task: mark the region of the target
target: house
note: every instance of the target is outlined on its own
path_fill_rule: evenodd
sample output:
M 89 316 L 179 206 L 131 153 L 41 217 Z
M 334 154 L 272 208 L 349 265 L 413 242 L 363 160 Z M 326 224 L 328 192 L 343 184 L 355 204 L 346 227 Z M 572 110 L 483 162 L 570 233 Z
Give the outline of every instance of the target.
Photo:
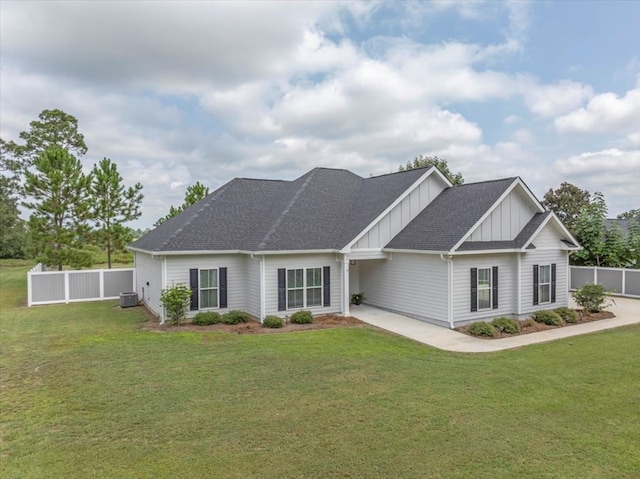
M 519 177 L 453 186 L 435 167 L 430 167 L 365 178 L 343 169 L 316 168 L 292 181 L 236 178 L 128 246 L 135 256 L 137 294 L 156 315 L 165 317 L 159 298 L 162 289 L 183 282 L 192 288 L 191 314 L 204 310 L 242 310 L 262 320 L 266 315 L 287 316 L 302 308 L 317 314 L 332 313 L 350 315 L 350 294 L 364 292 L 366 304 L 451 328 L 470 322 L 504 316 L 523 318 L 533 311 L 568 305 L 568 261 L 570 252 L 581 248 L 553 212 L 547 212 Z

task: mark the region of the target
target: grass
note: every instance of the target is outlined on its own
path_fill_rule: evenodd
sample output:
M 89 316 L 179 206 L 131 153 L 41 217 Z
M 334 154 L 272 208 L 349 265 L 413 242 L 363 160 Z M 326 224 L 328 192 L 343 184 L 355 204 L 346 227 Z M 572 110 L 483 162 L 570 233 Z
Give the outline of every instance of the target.
M 0 267 L 1 309 L 0 478 L 175 478 L 330 478 L 390 477 L 477 478 L 635 478 L 640 468 L 640 354 L 640 327 L 634 326 L 499 353 L 483 354 L 458 354 L 439 351 L 372 328 L 333 329 L 308 332 L 261 335 L 239 335 L 220 333 L 153 333 L 140 328 L 145 319 L 138 307 L 120 310 L 114 301 L 24 308 L 26 266 Z

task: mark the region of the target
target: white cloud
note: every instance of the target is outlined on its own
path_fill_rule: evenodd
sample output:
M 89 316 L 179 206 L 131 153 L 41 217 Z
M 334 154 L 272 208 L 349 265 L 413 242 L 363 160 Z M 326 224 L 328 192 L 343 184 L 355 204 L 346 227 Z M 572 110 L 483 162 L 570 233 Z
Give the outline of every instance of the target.
M 544 117 L 553 117 L 573 110 L 581 106 L 587 100 L 593 96 L 593 91 L 591 87 L 583 84 L 565 80 L 553 85 L 533 85 L 524 92 L 525 102 L 531 111 L 535 114 Z
M 558 133 L 604 133 L 616 131 L 640 131 L 640 81 L 633 90 L 629 90 L 622 98 L 612 93 L 603 93 L 592 98 L 586 106 L 556 119 L 554 123 Z

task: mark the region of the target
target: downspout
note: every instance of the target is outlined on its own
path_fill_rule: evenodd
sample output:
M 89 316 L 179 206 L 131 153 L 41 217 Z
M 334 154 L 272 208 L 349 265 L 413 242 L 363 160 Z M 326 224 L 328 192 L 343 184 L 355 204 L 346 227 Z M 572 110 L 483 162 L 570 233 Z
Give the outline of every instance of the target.
M 450 329 L 454 329 L 453 312 L 452 291 L 453 293 L 453 264 L 452 255 L 450 254 L 444 255 L 446 254 L 440 254 L 440 258 L 444 261 L 448 263 L 448 277 L 447 286 L 448 290 L 447 294 L 448 298 L 447 305 L 448 310 L 447 312 Z

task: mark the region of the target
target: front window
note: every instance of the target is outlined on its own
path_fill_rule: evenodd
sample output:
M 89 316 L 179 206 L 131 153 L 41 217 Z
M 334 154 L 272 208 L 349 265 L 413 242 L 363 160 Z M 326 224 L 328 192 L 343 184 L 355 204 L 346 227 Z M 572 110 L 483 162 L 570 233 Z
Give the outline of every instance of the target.
M 200 304 L 200 309 L 213 308 L 218 308 L 218 273 L 217 269 L 209 269 L 207 270 L 200 270 L 199 286 Z
M 477 302 L 478 300 L 477 308 L 478 310 L 489 309 L 491 308 L 491 268 L 478 268 L 477 285 Z
M 549 303 L 551 299 L 550 300 L 551 280 L 551 265 L 540 265 L 539 268 L 539 303 Z
M 306 307 L 315 307 L 322 306 L 322 268 L 309 268 L 307 269 L 297 269 L 287 270 L 287 309 L 298 309 Z

